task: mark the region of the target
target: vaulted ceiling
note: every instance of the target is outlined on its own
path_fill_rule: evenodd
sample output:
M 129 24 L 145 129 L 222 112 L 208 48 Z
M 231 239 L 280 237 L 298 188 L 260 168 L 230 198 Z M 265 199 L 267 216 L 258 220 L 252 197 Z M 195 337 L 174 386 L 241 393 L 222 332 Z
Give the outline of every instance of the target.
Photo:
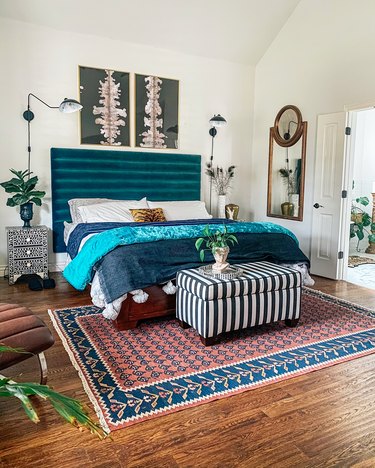
M 94 35 L 201 56 L 255 65 L 262 56 L 301 0 L 136 0 L 0 0 L 0 16 L 69 31 Z

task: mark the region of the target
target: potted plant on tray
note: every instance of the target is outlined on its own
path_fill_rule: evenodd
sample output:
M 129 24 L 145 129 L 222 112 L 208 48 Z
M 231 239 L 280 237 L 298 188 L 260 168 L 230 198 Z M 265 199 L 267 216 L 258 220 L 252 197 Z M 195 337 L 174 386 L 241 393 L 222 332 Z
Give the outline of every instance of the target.
M 29 177 L 33 173 L 28 170 L 21 171 L 17 171 L 11 168 L 10 171 L 15 177 L 7 181 L 0 183 L 7 193 L 11 193 L 15 195 L 9 197 L 6 204 L 11 207 L 20 205 L 20 216 L 24 223 L 23 227 L 26 228 L 30 227 L 30 221 L 33 216 L 33 203 L 40 207 L 42 203 L 41 200 L 47 194 L 43 191 L 35 190 L 38 180 L 37 176 Z
M 239 242 L 234 234 L 228 233 L 227 227 L 224 224 L 223 231 L 212 232 L 207 225 L 202 234 L 206 237 L 197 238 L 195 245 L 196 249 L 199 251 L 200 259 L 203 263 L 205 256 L 205 251 L 211 251 L 215 259 L 216 263 L 212 267 L 212 269 L 218 272 L 223 272 L 230 265 L 226 261 L 230 250 L 229 243 L 233 245 Z M 206 248 L 201 247 L 205 245 Z

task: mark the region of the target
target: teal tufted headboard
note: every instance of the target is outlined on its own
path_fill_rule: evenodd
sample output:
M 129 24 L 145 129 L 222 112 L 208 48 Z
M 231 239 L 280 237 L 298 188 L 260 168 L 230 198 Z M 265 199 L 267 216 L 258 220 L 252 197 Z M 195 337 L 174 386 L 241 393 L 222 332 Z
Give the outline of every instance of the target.
M 63 221 L 70 221 L 70 216 L 68 200 L 74 198 L 140 199 L 145 196 L 152 201 L 193 200 L 201 200 L 201 156 L 183 154 L 104 150 L 51 148 L 52 213 L 53 233 L 53 244 L 54 252 L 65 252 L 65 246 L 63 238 Z

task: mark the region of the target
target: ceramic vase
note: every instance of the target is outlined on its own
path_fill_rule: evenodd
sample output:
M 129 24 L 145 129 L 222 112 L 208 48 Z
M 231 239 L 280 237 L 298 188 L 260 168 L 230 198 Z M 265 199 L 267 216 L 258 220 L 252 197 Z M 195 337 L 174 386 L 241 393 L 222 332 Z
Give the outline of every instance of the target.
M 226 195 L 218 195 L 218 218 L 225 218 L 225 210 L 226 202 L 227 200 Z
M 226 247 L 217 247 L 212 249 L 212 253 L 214 257 L 216 262 L 212 267 L 213 270 L 219 272 L 223 272 L 229 265 L 230 264 L 226 261 L 230 250 L 228 246 Z
M 20 214 L 21 220 L 25 222 L 24 223 L 23 228 L 29 228 L 30 226 L 30 221 L 33 217 L 33 202 L 29 202 L 24 204 L 20 205 Z

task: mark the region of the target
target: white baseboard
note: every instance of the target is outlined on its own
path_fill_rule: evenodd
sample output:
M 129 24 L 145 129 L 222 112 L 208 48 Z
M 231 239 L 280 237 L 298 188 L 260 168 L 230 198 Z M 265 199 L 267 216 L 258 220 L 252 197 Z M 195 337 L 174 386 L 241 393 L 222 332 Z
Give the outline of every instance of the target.
M 7 271 L 7 265 L 0 265 L 0 275 L 3 277 L 5 277 L 5 275 Z

